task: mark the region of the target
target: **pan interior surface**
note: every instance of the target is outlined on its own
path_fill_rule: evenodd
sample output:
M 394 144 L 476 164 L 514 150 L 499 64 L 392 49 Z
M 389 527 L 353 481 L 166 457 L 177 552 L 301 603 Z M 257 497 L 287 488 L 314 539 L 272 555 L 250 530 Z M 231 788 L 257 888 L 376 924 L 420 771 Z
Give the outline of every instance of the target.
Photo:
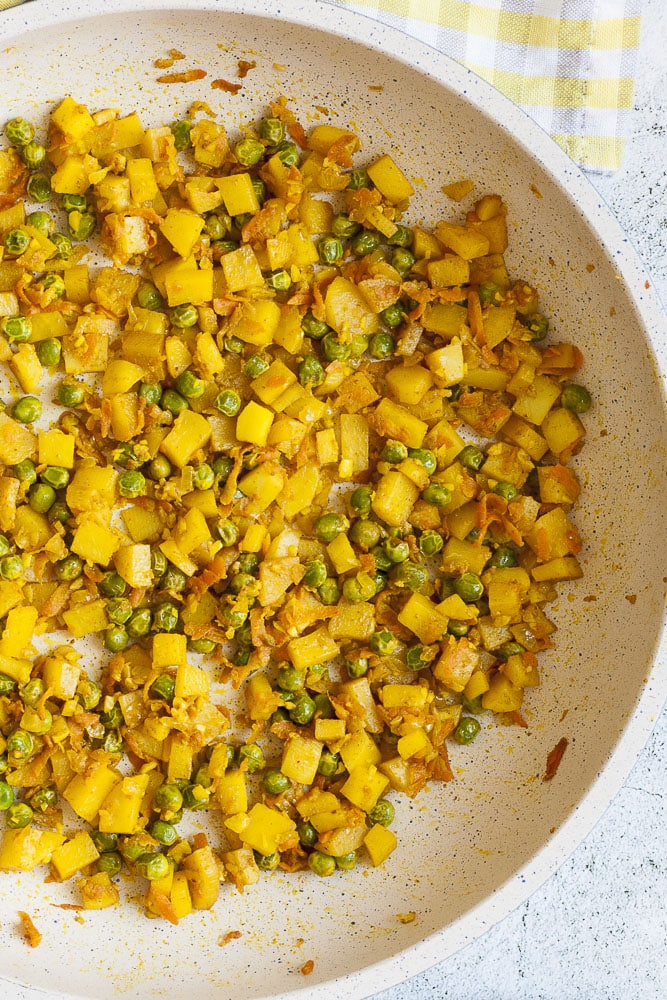
M 0 876 L 0 940 L 3 951 L 2 976 L 34 987 L 84 997 L 257 998 L 307 991 L 316 996 L 363 996 L 449 954 L 518 904 L 592 826 L 586 815 L 590 790 L 618 747 L 647 682 L 662 624 L 666 537 L 660 516 L 665 490 L 665 411 L 656 365 L 640 314 L 643 291 L 637 276 L 619 277 L 619 262 L 563 185 L 544 164 L 554 146 L 534 132 L 539 151 L 509 132 L 501 115 L 510 106 L 501 99 L 479 109 L 491 92 L 459 70 L 442 69 L 443 81 L 373 47 L 303 24 L 221 10 L 221 5 L 104 13 L 98 15 L 69 20 L 69 9 L 44 27 L 3 40 L 0 65 L 3 79 L 22 83 L 3 95 L 3 119 L 21 114 L 42 125 L 49 108 L 67 94 L 90 107 L 137 111 L 144 125 L 161 125 L 183 116 L 194 100 L 206 101 L 232 135 L 264 114 L 268 101 L 284 94 L 305 128 L 321 120 L 352 127 L 361 135 L 363 156 L 389 152 L 416 184 L 410 221 L 431 224 L 454 213 L 441 185 L 471 177 L 476 194 L 499 193 L 507 204 L 510 227 L 509 273 L 535 283 L 556 339 L 575 342 L 585 357 L 582 379 L 596 402 L 586 418 L 587 444 L 575 463 L 584 491 L 575 519 L 584 539 L 584 579 L 563 592 L 549 612 L 557 624 L 556 647 L 543 661 L 542 685 L 529 696 L 529 729 L 489 725 L 473 748 L 451 751 L 455 780 L 399 802 L 395 827 L 400 847 L 384 867 L 356 870 L 330 880 L 276 872 L 242 894 L 225 884 L 216 909 L 193 915 L 176 927 L 144 917 L 140 903 L 81 916 L 61 906 L 77 902 L 75 886 L 43 883 L 42 875 Z M 184 53 L 183 68 L 202 67 L 209 74 L 200 82 L 177 86 L 159 85 L 154 62 L 174 47 Z M 18 909 L 28 911 L 43 935 L 42 945 L 29 955 L 16 929 Z M 213 79 L 235 80 L 239 59 L 256 62 L 237 96 L 210 88 Z M 557 778 L 542 782 L 547 754 L 563 736 L 570 742 Z M 323 25 L 335 31 L 340 11 L 319 5 Z M 595 792 L 594 819 L 616 790 Z M 315 967 L 306 981 L 299 970 L 310 959 Z M 641 746 L 642 735 L 628 745 L 630 754 Z M 230 930 L 241 935 L 222 946 Z M 648 733 L 647 707 L 640 728 Z M 350 975 L 347 986 L 331 981 Z

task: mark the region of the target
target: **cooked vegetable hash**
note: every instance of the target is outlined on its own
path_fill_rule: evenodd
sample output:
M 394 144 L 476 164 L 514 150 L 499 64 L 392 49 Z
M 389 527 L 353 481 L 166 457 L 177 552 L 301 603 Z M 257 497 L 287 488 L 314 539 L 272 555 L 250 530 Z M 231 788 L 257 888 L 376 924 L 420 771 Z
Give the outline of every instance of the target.
M 499 195 L 485 194 L 473 203 L 469 181 L 446 187 L 452 214 L 429 227 L 408 224 L 411 181 L 389 154 L 365 163 L 354 132 L 320 122 L 307 135 L 281 98 L 245 134 L 231 137 L 205 107 L 167 127 L 144 127 L 136 114 L 89 110 L 68 96 L 52 112 L 45 137 L 22 117 L 7 122 L 0 157 L 0 350 L 4 401 L 0 415 L 0 808 L 4 814 L 0 867 L 5 872 L 49 865 L 52 879 L 75 879 L 80 904 L 89 910 L 114 905 L 125 875 L 144 878 L 146 913 L 175 923 L 193 910 L 212 907 L 225 881 L 241 890 L 276 868 L 328 876 L 361 863 L 379 866 L 395 850 L 394 803 L 452 775 L 447 748 L 493 737 L 489 721 L 526 726 L 521 702 L 539 681 L 538 655 L 551 646 L 554 626 L 545 613 L 559 582 L 579 578 L 579 536 L 569 516 L 581 488 L 568 462 L 583 443 L 588 391 L 571 380 L 583 361 L 575 345 L 551 341 L 535 288 L 508 273 L 506 209 Z M 93 265 L 92 241 L 107 257 Z

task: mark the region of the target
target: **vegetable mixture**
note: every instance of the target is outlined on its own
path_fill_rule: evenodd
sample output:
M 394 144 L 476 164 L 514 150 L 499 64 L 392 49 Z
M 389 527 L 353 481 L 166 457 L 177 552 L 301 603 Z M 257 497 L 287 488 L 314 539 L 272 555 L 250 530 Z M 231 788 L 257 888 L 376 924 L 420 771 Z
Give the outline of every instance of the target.
M 454 216 L 429 227 L 407 224 L 412 183 L 389 154 L 362 165 L 355 132 L 320 122 L 307 135 L 282 98 L 244 135 L 231 137 L 203 104 L 169 127 L 145 127 L 134 112 L 92 111 L 67 96 L 52 112 L 44 141 L 22 117 L 7 122 L 0 160 L 0 358 L 5 373 L 0 428 L 0 807 L 4 815 L 0 870 L 25 872 L 46 864 L 55 880 L 74 879 L 87 910 L 116 904 L 122 874 L 144 877 L 146 913 L 176 923 L 193 910 L 212 907 L 225 880 L 242 890 L 276 868 L 328 876 L 362 863 L 380 866 L 397 846 L 391 827 L 396 799 L 452 778 L 447 748 L 472 744 L 491 720 L 524 726 L 523 696 L 539 683 L 538 654 L 551 646 L 555 627 L 544 612 L 559 583 L 580 577 L 580 539 L 569 515 L 581 489 L 569 462 L 583 443 L 588 391 L 571 380 L 583 361 L 575 345 L 551 341 L 535 288 L 508 274 L 506 208 L 498 194 L 472 199 L 470 181 L 445 187 Z M 107 258 L 91 264 L 92 239 Z

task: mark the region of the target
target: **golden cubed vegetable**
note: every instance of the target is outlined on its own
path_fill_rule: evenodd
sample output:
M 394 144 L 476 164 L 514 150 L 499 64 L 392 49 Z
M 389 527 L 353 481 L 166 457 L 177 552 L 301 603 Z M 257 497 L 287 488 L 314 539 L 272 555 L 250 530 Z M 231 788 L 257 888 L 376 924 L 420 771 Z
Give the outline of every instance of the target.
M 227 286 L 230 292 L 239 291 L 263 284 L 263 276 L 253 249 L 248 245 L 244 245 L 237 250 L 233 250 L 222 257 L 221 264 Z
M 237 833 L 243 844 L 263 855 L 273 854 L 297 840 L 295 835 L 296 825 L 292 819 L 285 813 L 261 803 L 256 803 L 246 815 L 232 818 L 224 824 Z
M 439 612 L 437 607 L 430 598 L 423 594 L 413 593 L 408 600 L 398 615 L 399 622 L 414 633 L 424 645 L 428 645 L 439 641 L 447 634 L 448 618 Z
M 157 195 L 159 190 L 151 160 L 146 157 L 138 157 L 127 161 L 126 174 L 130 182 L 132 200 L 135 204 L 140 205 L 153 200 Z
M 107 908 L 118 904 L 120 896 L 118 888 L 112 881 L 108 873 L 104 872 L 98 872 L 91 876 L 80 880 L 79 886 L 83 908 L 87 910 L 97 910 Z
M 350 735 L 340 749 L 340 755 L 345 767 L 350 774 L 357 768 L 379 765 L 382 755 L 373 737 L 363 729 Z M 339 722 L 343 720 L 326 720 Z
M 365 298 L 352 281 L 341 276 L 336 276 L 327 288 L 325 299 L 326 322 L 341 336 L 348 337 L 359 334 L 369 336 L 376 332 L 379 328 L 379 321 L 376 313 L 371 310 Z
M 442 245 L 467 261 L 487 255 L 490 249 L 489 239 L 482 233 L 477 230 L 453 223 L 442 221 L 435 228 L 435 235 Z
M 281 695 L 273 689 L 270 682 L 265 674 L 255 673 L 248 679 L 245 690 L 246 704 L 249 718 L 254 721 L 263 720 L 268 720 L 273 713 L 280 705 L 282 701 Z
M 226 210 L 232 216 L 249 213 L 254 214 L 259 211 L 260 207 L 253 185 L 251 175 L 246 172 L 215 178 L 215 182 L 222 195 Z
M 51 830 L 41 830 L 34 826 L 30 825 L 22 828 L 4 830 L 0 847 L 0 871 L 32 871 L 37 865 L 49 862 L 54 851 L 64 842 L 65 838 L 61 833 Z
M 341 794 L 354 805 L 366 812 L 370 812 L 386 789 L 389 783 L 388 778 L 380 772 L 374 764 L 359 765 L 353 769 L 341 789 Z
M 38 436 L 38 461 L 40 465 L 53 465 L 71 469 L 74 464 L 74 457 L 75 439 L 73 435 L 61 431 L 57 429 L 46 431 L 39 431 Z
M 338 461 L 339 453 L 338 441 L 335 432 L 334 428 L 328 428 L 317 432 L 315 436 L 318 461 L 321 466 L 329 464 L 334 464 Z
M 328 745 L 336 745 L 345 738 L 346 732 L 345 722 L 342 719 L 316 718 L 315 723 L 315 738 L 319 741 Z
M 386 382 L 392 394 L 399 403 L 406 405 L 415 405 L 419 403 L 433 384 L 433 377 L 430 371 L 422 366 L 413 364 L 394 367 L 387 373 Z
M 62 350 L 66 374 L 71 375 L 105 372 L 108 361 L 108 347 L 110 340 L 115 339 L 120 331 L 118 320 L 93 313 L 79 316 L 73 331 L 62 336 Z
M 288 737 L 283 746 L 283 751 L 280 771 L 294 782 L 311 785 L 315 778 L 323 747 L 322 743 L 310 737 L 295 734 Z
M 356 553 L 347 536 L 342 532 L 331 542 L 327 546 L 327 553 L 333 565 L 335 572 L 340 575 L 359 568 L 360 564 Z
M 340 479 L 350 479 L 369 468 L 369 452 L 370 446 L 369 425 L 363 414 L 341 413 L 340 418 L 340 452 L 339 475 Z
M 140 820 L 142 803 L 149 781 L 149 776 L 146 772 L 125 777 L 113 787 L 99 808 L 99 831 L 106 833 L 113 833 L 131 835 L 139 831 L 142 825 Z
M 23 392 L 27 394 L 35 393 L 44 375 L 44 368 L 39 360 L 35 347 L 29 343 L 21 343 L 11 357 L 9 363 Z
M 585 427 L 576 413 L 566 408 L 559 407 L 551 410 L 542 420 L 540 430 L 553 454 L 559 457 L 561 462 L 565 462 L 571 454 L 575 452 L 585 436 Z
M 0 462 L 4 465 L 15 465 L 30 457 L 34 452 L 36 444 L 36 439 L 32 430 L 8 416 L 5 412 L 0 412 Z
M 189 699 L 206 696 L 210 689 L 210 678 L 206 671 L 191 664 L 181 662 L 177 667 L 174 690 L 174 698 Z
M 558 581 L 580 579 L 583 575 L 583 571 L 576 557 L 572 556 L 556 557 L 544 563 L 534 566 L 531 571 L 531 575 L 537 583 L 541 583 L 549 581 Z
M 136 543 L 158 541 L 164 528 L 164 521 L 159 511 L 141 507 L 135 506 L 123 509 L 122 516 L 125 527 L 132 541 Z
M 399 739 L 397 745 L 397 749 L 402 759 L 407 760 L 412 758 L 421 759 L 434 750 L 428 736 L 422 727 L 419 727 L 411 730 Z
M 13 538 L 17 548 L 29 552 L 35 552 L 48 544 L 53 534 L 52 528 L 45 515 L 39 513 L 27 505 L 18 506 L 16 513 L 13 534 Z
M 511 333 L 515 321 L 516 311 L 513 306 L 496 306 L 490 308 L 483 313 L 483 320 L 484 338 L 487 346 L 492 350 L 500 344 Z
M 357 732 L 362 729 L 372 733 L 383 732 L 383 722 L 375 702 L 368 677 L 364 676 L 341 684 L 335 696 L 335 709 L 337 717 L 345 719 L 347 727 L 350 732 Z
M 553 466 L 540 466 L 537 471 L 541 502 L 545 504 L 564 504 L 569 505 L 575 502 L 579 495 L 581 487 L 575 474 L 566 466 L 558 464 Z
M 192 771 L 194 755 L 194 749 L 192 745 L 176 734 L 172 734 L 169 741 L 169 745 L 167 771 L 167 780 L 171 782 L 190 779 Z
M 305 671 L 316 664 L 327 662 L 334 659 L 339 653 L 339 646 L 331 637 L 326 627 L 322 626 L 312 632 L 289 641 L 287 645 L 287 653 L 294 667 L 298 670 Z
M 414 187 L 389 154 L 385 154 L 376 161 L 368 166 L 367 171 L 374 185 L 387 200 L 395 204 L 405 201 L 414 193 Z
M 379 481 L 372 503 L 373 513 L 392 527 L 399 527 L 408 521 L 413 507 L 419 495 L 419 488 L 406 476 L 398 470 L 390 469 Z
M 296 376 L 283 362 L 278 359 L 270 364 L 269 368 L 260 375 L 252 380 L 251 386 L 256 396 L 267 406 L 271 406 L 280 395 L 291 385 L 297 381 Z
M 77 815 L 89 823 L 93 823 L 97 817 L 100 807 L 110 792 L 121 780 L 121 776 L 118 772 L 104 764 L 98 763 L 84 773 L 74 775 L 63 791 L 63 796 Z
M 450 537 L 443 548 L 441 559 L 441 567 L 445 573 L 459 575 L 466 572 L 471 572 L 480 576 L 490 556 L 490 552 L 483 546 L 478 546 L 471 542 Z
M 5 620 L 4 629 L 0 638 L 0 655 L 10 657 L 22 657 L 31 643 L 38 617 L 37 609 L 30 606 L 14 607 L 9 611 Z
M 24 685 L 29 681 L 32 669 L 32 661 L 29 659 L 11 657 L 0 654 L 0 671 L 18 682 L 19 684 Z
M 465 686 L 464 693 L 465 697 L 468 701 L 472 701 L 489 690 L 489 681 L 485 673 L 481 670 L 475 670 Z
M 463 306 L 453 303 L 435 302 L 427 304 L 421 319 L 422 324 L 425 330 L 435 333 L 447 339 L 460 335 L 462 328 L 466 328 L 467 318 L 467 309 Z
M 371 603 L 364 602 L 358 603 L 352 603 L 342 598 L 336 606 L 335 613 L 329 620 L 328 625 L 329 634 L 335 640 L 348 640 L 367 641 L 376 628 L 375 606 Z
M 373 422 L 376 430 L 383 436 L 398 440 L 404 443 L 410 448 L 421 448 L 428 428 L 426 423 L 402 406 L 385 397 L 378 404 L 373 414 Z
M 427 276 L 431 286 L 440 287 L 450 287 L 468 284 L 470 277 L 470 266 L 469 261 L 455 254 L 445 253 L 442 258 L 429 262 L 427 266 Z
M 270 429 L 274 419 L 274 413 L 266 407 L 262 406 L 251 400 L 238 415 L 236 426 L 236 435 L 238 440 L 247 442 L 262 447 L 266 445 Z
M 209 844 L 193 851 L 185 857 L 182 864 L 187 878 L 190 891 L 192 904 L 195 909 L 209 909 L 218 898 L 221 878 L 221 867 Z
M 461 341 L 457 338 L 453 338 L 449 344 L 429 353 L 425 359 L 427 365 L 440 386 L 448 387 L 460 383 L 466 374 L 467 368 L 464 357 Z
M 369 855 L 372 865 L 376 867 L 383 863 L 396 848 L 397 844 L 396 838 L 392 831 L 385 827 L 379 824 L 374 824 L 365 836 L 363 842 Z
M 215 787 L 215 797 L 221 811 L 225 815 L 229 816 L 246 813 L 248 806 L 248 799 L 245 773 L 239 770 L 233 770 L 220 775 L 217 779 Z
M 521 567 L 499 567 L 490 572 L 486 587 L 489 610 L 492 617 L 514 621 L 520 618 L 521 609 L 530 586 L 530 578 L 526 570 Z
M 193 507 L 182 517 L 177 521 L 172 533 L 172 538 L 184 554 L 188 555 L 211 538 L 205 516 L 199 508 Z
M 523 689 L 513 685 L 509 679 L 501 673 L 497 673 L 490 679 L 489 688 L 482 696 L 482 707 L 487 710 L 499 713 L 518 711 L 521 706 L 523 698 Z
M 434 676 L 439 680 L 450 690 L 457 692 L 462 692 L 473 673 L 479 666 L 480 656 L 474 644 L 465 637 L 457 639 L 451 635 L 442 648 L 441 655 L 433 669 Z
M 545 375 L 537 375 L 525 392 L 517 398 L 512 408 L 514 413 L 535 425 L 541 425 L 550 410 L 560 395 L 561 389 L 559 383 L 554 379 Z
M 183 410 L 176 418 L 171 430 L 163 440 L 160 449 L 174 465 L 180 468 L 188 464 L 197 451 L 206 445 L 211 435 L 211 428 L 205 417 L 191 410 Z
M 87 511 L 111 510 L 116 502 L 116 486 L 118 475 L 112 466 L 101 468 L 91 465 L 79 465 L 67 488 L 66 497 L 67 504 L 75 514 Z
M 526 537 L 527 542 L 541 563 L 559 557 L 576 554 L 581 549 L 581 540 L 578 532 L 561 507 L 554 507 L 536 520 L 532 529 Z
M 94 600 L 75 604 L 63 612 L 63 618 L 68 629 L 74 638 L 81 638 L 87 635 L 103 631 L 107 628 L 109 623 L 106 613 L 106 601 L 102 599 Z
M 241 491 L 248 499 L 247 513 L 253 515 L 261 513 L 269 507 L 273 501 L 277 499 L 283 488 L 285 480 L 285 471 L 276 463 L 266 462 L 248 473 L 239 480 L 238 486 Z
M 304 466 L 289 477 L 277 499 L 284 515 L 288 520 L 294 518 L 297 514 L 306 510 L 311 505 L 320 486 L 320 473 L 317 467 L 310 465 Z M 271 443 L 271 433 L 268 441 Z M 276 427 L 274 423 L 272 430 Z
M 478 617 L 479 613 L 477 606 L 473 604 L 467 605 L 458 594 L 455 593 L 450 595 L 438 604 L 438 609 L 440 613 L 452 619 L 465 621 L 469 621 Z
M 82 305 L 87 304 L 90 300 L 90 278 L 88 264 L 75 264 L 64 271 L 62 276 L 65 286 L 65 297 L 71 302 Z
M 272 342 L 281 320 L 281 313 L 279 305 L 271 299 L 259 299 L 255 301 L 247 301 L 235 310 L 229 332 L 245 342 L 259 347 L 268 345 Z M 231 253 L 223 257 L 223 262 L 228 259 Z
M 152 664 L 155 670 L 163 670 L 164 668 L 185 666 L 187 662 L 187 636 L 176 633 L 156 633 L 153 638 L 152 649 Z
M 105 397 L 109 397 L 115 394 L 127 392 L 135 386 L 137 382 L 144 378 L 145 372 L 140 366 L 126 360 L 119 358 L 110 361 L 102 378 L 102 392 Z
M 86 562 L 107 566 L 116 551 L 120 547 L 121 539 L 117 531 L 101 523 L 96 517 L 92 515 L 84 518 L 80 518 L 71 543 L 71 551 L 78 555 Z
M 51 177 L 51 189 L 58 194 L 66 194 L 83 195 L 91 185 L 93 179 L 92 177 L 99 168 L 99 163 L 97 159 L 86 153 L 81 155 L 69 154 L 57 168 Z
M 74 697 L 81 673 L 81 668 L 77 663 L 54 653 L 46 659 L 42 668 L 42 677 L 47 687 L 55 698 L 66 700 Z
M 140 543 L 131 545 L 123 545 L 115 551 L 114 558 L 115 567 L 120 576 L 133 588 L 145 588 L 150 587 L 153 581 L 153 574 L 151 564 L 151 551 L 149 545 Z
M 61 102 L 51 113 L 51 123 L 56 130 L 58 145 L 67 145 L 83 138 L 94 128 L 95 121 L 85 105 L 76 102 L 69 96 L 64 98 Z
M 535 655 L 529 652 L 509 656 L 500 668 L 505 677 L 507 677 L 515 687 L 523 688 L 528 687 L 534 687 L 539 685 L 539 676 L 537 668 L 537 659 Z
M 403 708 L 409 710 L 419 710 L 424 708 L 428 699 L 428 691 L 426 687 L 420 684 L 387 683 L 379 690 L 383 706 L 387 709 Z
M 82 830 L 77 832 L 72 838 L 55 849 L 51 857 L 51 864 L 58 878 L 62 881 L 71 877 L 77 872 L 91 864 L 99 858 L 99 854 L 91 837 L 87 832 Z
M 549 449 L 549 445 L 544 437 L 536 431 L 534 427 L 513 413 L 503 425 L 502 430 L 502 436 L 512 443 L 525 451 L 533 461 L 538 462 L 546 453 Z M 542 470 L 538 468 L 538 476 Z
M 251 848 L 247 847 L 224 852 L 222 856 L 225 868 L 229 877 L 241 892 L 245 886 L 256 884 L 260 879 L 260 871 L 256 862 L 254 852 Z
M 189 209 L 170 208 L 159 227 L 160 231 L 169 242 L 175 251 L 183 258 L 189 257 L 198 241 L 204 226 L 204 217 Z

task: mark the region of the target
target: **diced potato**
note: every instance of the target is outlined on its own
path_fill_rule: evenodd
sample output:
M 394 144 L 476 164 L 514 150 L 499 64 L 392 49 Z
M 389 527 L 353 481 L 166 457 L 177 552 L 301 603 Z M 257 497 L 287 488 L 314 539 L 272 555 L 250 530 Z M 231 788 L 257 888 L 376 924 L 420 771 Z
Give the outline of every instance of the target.
M 326 321 L 340 335 L 347 337 L 359 334 L 370 336 L 379 329 L 379 321 L 376 314 L 370 309 L 365 298 L 352 281 L 341 276 L 336 276 L 327 288 L 325 300 Z
M 87 562 L 107 566 L 114 554 L 121 545 L 121 538 L 115 530 L 104 525 L 92 515 L 84 519 L 80 519 L 71 544 L 71 551 L 78 555 Z
M 283 773 L 294 782 L 311 785 L 315 778 L 323 747 L 319 741 L 306 736 L 297 734 L 289 737 L 284 743 L 282 759 L 280 768 Z
M 63 618 L 68 629 L 74 638 L 81 638 L 87 635 L 103 631 L 107 628 L 109 623 L 106 613 L 106 603 L 102 598 L 90 601 L 77 603 L 73 605 L 63 613 Z
M 389 784 L 388 778 L 378 771 L 374 764 L 357 765 L 351 772 L 341 789 L 341 794 L 347 798 L 351 803 L 366 812 L 370 812 Z
M 403 172 L 389 155 L 385 154 L 367 167 L 368 173 L 375 186 L 385 198 L 395 204 L 405 201 L 414 193 L 414 188 Z
M 99 854 L 92 839 L 88 833 L 82 830 L 77 832 L 72 838 L 55 849 L 51 857 L 51 863 L 59 880 L 66 880 L 77 872 L 91 864 L 99 858 Z
M 51 858 L 54 851 L 64 842 L 65 838 L 61 833 L 51 830 L 41 830 L 34 826 L 30 825 L 22 828 L 4 830 L 0 847 L 0 871 L 31 871 L 39 864 L 47 863 Z
M 221 264 L 227 286 L 231 292 L 238 291 L 263 284 L 262 273 L 252 248 L 248 245 L 244 245 L 237 250 L 233 250 L 222 257 Z
M 405 405 L 415 405 L 419 403 L 433 384 L 433 377 L 430 371 L 421 365 L 406 365 L 393 368 L 387 373 L 386 380 L 392 393 L 398 402 Z
M 39 431 L 38 436 L 38 464 L 59 466 L 69 469 L 73 468 L 74 458 L 75 439 L 72 435 L 56 429 L 46 431 Z
M 30 428 L 14 420 L 4 412 L 0 412 L 0 462 L 5 465 L 15 465 L 34 454 L 36 443 L 35 435 Z
M 438 240 L 448 249 L 467 261 L 484 256 L 490 252 L 490 242 L 484 234 L 474 229 L 448 222 L 439 222 L 435 229 L 435 234 Z
M 99 808 L 99 828 L 101 832 L 131 835 L 141 829 L 140 817 L 142 801 L 148 785 L 149 777 L 147 773 L 140 773 L 125 777 L 113 787 Z
M 162 442 L 160 449 L 174 465 L 181 468 L 189 463 L 194 454 L 206 445 L 211 435 L 211 428 L 205 417 L 191 410 L 183 410 L 176 418 L 171 430 Z
M 396 838 L 392 831 L 385 827 L 379 824 L 374 824 L 364 838 L 363 842 L 369 855 L 372 865 L 376 867 L 383 863 L 396 848 L 397 844 Z
M 377 517 L 394 527 L 399 527 L 408 521 L 413 507 L 419 495 L 419 488 L 406 476 L 401 472 L 395 469 L 391 469 L 381 477 L 372 501 L 372 508 Z
M 62 794 L 77 815 L 89 823 L 93 823 L 98 815 L 99 809 L 109 793 L 122 779 L 119 773 L 106 765 L 99 763 L 84 774 L 76 774 L 67 785 Z

